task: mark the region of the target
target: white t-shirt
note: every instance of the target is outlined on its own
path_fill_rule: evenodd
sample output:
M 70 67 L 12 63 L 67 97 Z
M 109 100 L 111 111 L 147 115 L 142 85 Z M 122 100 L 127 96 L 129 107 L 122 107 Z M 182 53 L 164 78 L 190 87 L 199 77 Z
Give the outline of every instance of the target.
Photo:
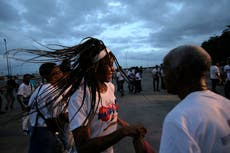
M 210 78 L 213 79 L 218 79 L 218 76 L 216 75 L 220 75 L 220 71 L 218 67 L 215 65 L 211 65 L 210 68 Z
M 230 149 L 230 101 L 227 99 L 211 91 L 207 90 L 208 91 L 200 91 L 194 92 L 190 94 L 185 98 L 167 115 L 164 121 L 162 137 L 161 138 L 160 153 L 224 153 L 229 153 Z
M 17 94 L 17 95 L 21 95 L 25 98 L 29 97 L 30 95 L 31 97 L 32 92 L 33 94 L 34 88 L 31 84 L 28 85 L 24 83 L 23 83 L 21 84 L 20 85 L 18 89 Z
M 29 102 L 29 105 L 31 108 L 29 117 L 30 119 L 31 126 L 41 127 L 45 127 L 47 126 L 41 116 L 40 118 L 39 116 L 38 121 L 36 125 L 36 119 L 38 112 L 37 114 L 35 103 L 37 103 L 39 110 L 44 116 L 47 120 L 47 118 L 57 117 L 57 116 L 61 111 L 63 107 L 57 105 L 59 101 L 63 98 L 62 97 L 61 95 L 57 100 L 52 102 L 52 104 L 46 105 L 51 101 L 52 101 L 55 95 L 59 94 L 58 92 L 52 93 L 51 91 L 55 88 L 49 83 L 41 85 L 42 86 L 37 88 L 36 89 L 32 95 Z
M 230 65 L 225 65 L 224 68 L 225 73 L 226 71 L 227 76 L 226 80 L 229 80 L 230 82 Z
M 89 124 L 91 131 L 91 138 L 107 135 L 113 132 L 117 129 L 117 110 L 115 110 L 116 105 L 115 104 L 114 85 L 110 82 L 106 83 L 107 87 L 107 91 L 105 93 L 101 93 L 101 100 L 102 100 L 99 104 L 94 117 L 92 117 L 91 121 Z M 82 103 L 83 96 L 84 90 L 83 85 L 79 87 L 79 88 L 70 98 L 69 104 L 68 107 L 69 112 L 70 128 L 71 131 L 81 126 L 82 126 L 83 122 L 87 116 L 90 110 L 91 105 L 91 101 L 90 92 L 88 86 L 86 89 L 86 94 L 85 101 L 82 107 L 78 113 L 76 113 L 77 111 L 80 107 Z M 106 114 L 103 114 L 99 113 L 99 110 L 103 108 L 102 107 L 109 110 L 110 114 L 109 112 L 106 116 L 102 116 Z M 113 153 L 113 151 L 112 146 L 102 153 Z M 109 119 L 107 121 L 103 121 L 101 118 L 105 119 L 105 118 Z M 98 103 L 98 96 L 97 98 L 97 102 L 96 106 Z
M 135 79 L 138 80 L 142 80 L 141 76 L 139 72 L 137 72 L 135 76 Z
M 152 71 L 152 74 L 153 78 L 157 78 L 160 77 L 160 69 L 158 68 L 159 69 L 154 68 Z

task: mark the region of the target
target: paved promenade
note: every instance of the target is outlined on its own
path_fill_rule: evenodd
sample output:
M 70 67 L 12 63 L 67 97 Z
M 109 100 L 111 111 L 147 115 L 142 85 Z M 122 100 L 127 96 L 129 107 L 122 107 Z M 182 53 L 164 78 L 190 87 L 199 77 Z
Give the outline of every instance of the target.
M 153 92 L 152 85 L 152 80 L 150 72 L 144 72 L 142 84 L 143 90 L 140 94 L 128 94 L 127 86 L 125 83 L 125 95 L 121 98 L 118 93 L 116 93 L 119 106 L 119 116 L 131 124 L 141 124 L 145 126 L 148 131 L 145 139 L 152 145 L 152 147 L 158 150 L 159 146 L 163 120 L 165 116 L 180 100 L 176 96 L 167 94 L 166 91 L 162 90 L 159 92 Z M 17 104 L 15 109 L 10 112 L 0 115 L 0 153 L 27 153 L 29 137 L 28 136 L 24 136 L 21 130 L 21 119 L 15 119 L 16 115 L 21 112 Z M 132 141 L 130 138 L 126 138 L 115 145 L 115 153 L 134 153 L 134 149 L 132 145 Z M 217 89 L 218 92 L 223 93 L 223 86 L 218 86 Z M 5 122 L 9 120 L 12 120 L 7 124 Z

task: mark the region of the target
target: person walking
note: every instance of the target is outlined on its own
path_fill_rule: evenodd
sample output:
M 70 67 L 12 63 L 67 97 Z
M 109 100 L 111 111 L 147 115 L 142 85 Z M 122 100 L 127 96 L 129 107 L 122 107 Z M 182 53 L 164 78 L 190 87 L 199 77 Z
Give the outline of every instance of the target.
M 30 82 L 31 75 L 29 74 L 24 74 L 23 77 L 23 81 L 20 85 L 17 92 L 17 99 L 21 107 L 21 111 L 22 110 L 24 111 L 28 105 L 30 97 L 35 89 L 33 85 Z
M 157 91 L 161 91 L 159 89 L 159 85 L 160 73 L 160 69 L 158 65 L 157 65 L 153 68 L 152 72 L 153 84 L 153 90 L 154 92 Z
M 9 109 L 13 109 L 13 107 L 15 99 L 15 94 L 14 94 L 16 89 L 18 88 L 18 84 L 16 82 L 14 77 L 12 76 L 8 76 L 8 79 L 6 85 L 6 92 L 5 96 L 6 100 L 7 104 L 6 102 L 5 110 L 8 111 Z
M 124 96 L 124 78 L 122 73 L 118 70 L 116 72 L 117 86 L 118 89 L 117 90 L 119 91 L 121 96 Z M 118 68 L 118 69 L 122 69 L 120 68 L 122 67 Z
M 31 75 L 29 74 L 24 74 L 23 77 L 23 81 L 20 85 L 17 92 L 17 99 L 21 107 L 21 110 L 25 112 L 27 111 L 29 101 L 30 97 L 35 89 L 34 88 L 30 82 Z M 22 118 L 22 129 L 24 134 L 27 135 L 30 133 L 30 128 L 29 117 L 26 112 Z
M 128 77 L 130 81 L 128 84 L 129 93 L 134 93 L 136 89 L 136 88 L 135 85 L 136 87 L 135 82 L 136 84 L 135 75 L 135 71 L 132 70 L 132 68 L 129 68 L 127 74 Z
M 136 68 L 135 81 L 135 89 L 134 93 L 140 93 L 142 91 L 142 87 L 141 83 L 142 79 L 142 71 L 138 68 Z
M 160 66 L 160 79 L 161 85 L 161 89 L 163 90 L 167 89 L 165 87 L 164 78 L 163 65 L 162 63 Z
M 220 80 L 220 70 L 218 66 L 220 64 L 213 62 L 213 65 L 210 66 L 210 76 L 212 87 L 211 86 L 212 91 L 216 92 L 216 87 L 218 84 Z
M 225 97 L 229 99 L 230 99 L 230 56 L 227 60 L 227 63 L 224 67 L 225 79 L 226 77 L 225 81 L 224 88 Z

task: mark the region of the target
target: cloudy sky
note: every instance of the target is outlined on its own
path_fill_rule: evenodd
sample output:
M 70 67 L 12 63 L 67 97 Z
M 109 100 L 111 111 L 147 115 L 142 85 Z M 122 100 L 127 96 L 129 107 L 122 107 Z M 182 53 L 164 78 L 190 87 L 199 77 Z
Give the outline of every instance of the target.
M 115 54 L 123 67 L 138 66 L 151 66 L 161 63 L 164 56 L 169 50 L 179 45 L 188 44 L 201 45 L 202 42 L 209 39 L 209 37 L 221 35 L 222 31 L 230 24 L 230 0 L 148 0 L 0 0 L 0 61 L 1 65 L 0 70 L 1 75 L 7 73 L 5 49 L 22 48 L 39 48 L 35 41 L 39 42 L 45 45 L 50 44 L 59 44 L 69 46 L 79 43 L 82 38 L 89 36 L 95 37 L 101 39 Z M 9 59 L 10 71 L 15 74 L 28 72 L 37 72 L 37 67 L 33 64 L 28 64 Z

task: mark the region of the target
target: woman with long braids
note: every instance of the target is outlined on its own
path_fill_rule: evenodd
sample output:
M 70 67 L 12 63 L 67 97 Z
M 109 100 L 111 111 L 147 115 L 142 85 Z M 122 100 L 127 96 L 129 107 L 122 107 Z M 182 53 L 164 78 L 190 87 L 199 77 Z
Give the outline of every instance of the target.
M 101 152 L 105 153 L 113 153 L 113 149 L 112 146 L 125 137 L 128 136 L 133 138 L 134 146 L 137 152 L 142 150 L 142 139 L 147 131 L 144 127 L 135 125 L 129 125 L 118 117 L 118 107 L 116 103 L 116 98 L 114 94 L 114 86 L 111 82 L 112 76 L 114 72 L 114 62 L 119 70 L 125 76 L 126 76 L 120 67 L 113 53 L 105 45 L 102 41 L 91 37 L 87 37 L 79 44 L 75 46 L 53 51 L 29 50 L 22 49 L 21 51 L 38 54 L 38 57 L 48 57 L 54 60 L 60 60 L 67 59 L 71 61 L 71 72 L 57 82 L 58 86 L 61 90 L 60 94 L 67 91 L 67 93 L 63 96 L 64 100 L 69 98 L 68 105 L 70 130 L 72 131 L 76 146 L 77 152 L 82 153 L 97 153 Z M 119 124 L 123 126 L 116 128 Z M 66 91 L 69 87 L 72 89 Z M 60 95 L 56 96 L 60 98 Z
M 114 93 L 114 86 L 111 82 L 112 76 L 114 72 L 114 66 L 113 68 L 114 60 L 116 63 L 116 58 L 109 49 L 105 46 L 103 42 L 97 39 L 93 38 L 89 38 L 78 46 L 80 53 L 78 60 L 79 61 L 77 69 L 73 69 L 73 72 L 77 73 L 77 72 L 81 75 L 74 75 L 79 82 L 75 87 L 73 85 L 74 92 L 70 98 L 68 107 L 69 111 L 70 129 L 72 130 L 75 140 L 76 145 L 78 152 L 103 152 L 112 153 L 114 148 L 110 147 L 126 136 L 130 136 L 136 138 L 140 137 L 143 132 L 143 127 L 137 126 L 125 126 L 117 130 L 117 124 L 119 121 L 117 111 L 118 107 L 115 102 L 116 99 Z

